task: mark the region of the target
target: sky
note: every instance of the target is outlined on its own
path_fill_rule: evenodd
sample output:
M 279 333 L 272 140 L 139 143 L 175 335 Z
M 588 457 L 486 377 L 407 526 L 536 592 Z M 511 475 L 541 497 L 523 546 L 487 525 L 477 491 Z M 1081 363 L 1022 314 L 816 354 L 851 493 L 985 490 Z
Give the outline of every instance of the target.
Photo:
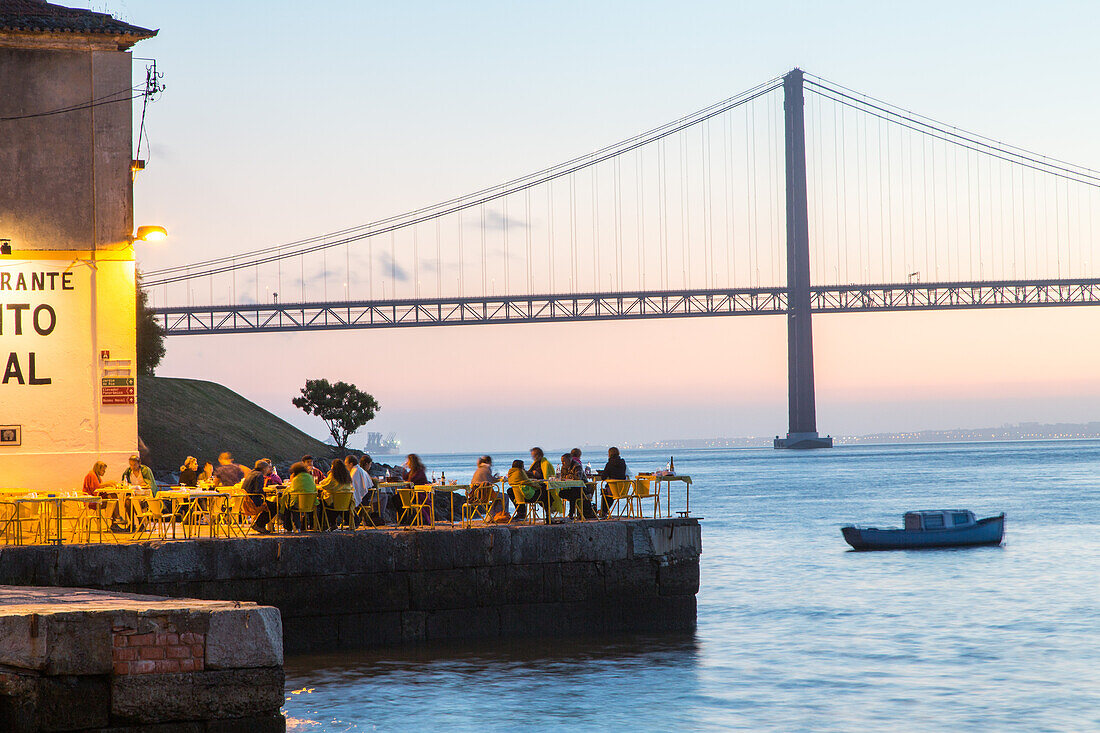
M 85 5 L 161 31 L 135 48 L 135 56 L 155 57 L 167 89 L 147 111 L 148 165 L 134 188 L 136 224 L 164 224 L 172 235 L 164 244 L 139 246 L 139 263 L 146 270 L 261 247 L 380 219 L 537 170 L 666 122 L 797 67 L 941 120 L 1059 158 L 1100 169 L 1094 48 L 1100 6 L 1091 2 L 542 2 L 329 2 L 320 7 L 300 2 L 96 0 Z M 158 374 L 219 381 L 314 435 L 324 435 L 319 422 L 289 404 L 306 378 L 344 379 L 374 394 L 383 408 L 368 430 L 397 433 L 408 450 L 501 450 L 699 437 L 784 434 L 786 427 L 786 331 L 782 317 L 748 317 L 172 338 Z M 814 325 L 819 431 L 832 434 L 986 426 L 1018 421 L 1081 422 L 1100 419 L 1100 308 L 816 316 Z

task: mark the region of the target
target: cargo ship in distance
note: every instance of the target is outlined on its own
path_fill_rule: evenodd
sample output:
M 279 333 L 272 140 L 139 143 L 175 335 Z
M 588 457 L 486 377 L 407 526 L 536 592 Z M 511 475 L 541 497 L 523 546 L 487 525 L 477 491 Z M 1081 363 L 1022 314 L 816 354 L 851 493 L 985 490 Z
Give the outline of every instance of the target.
M 371 455 L 392 455 L 400 452 L 400 441 L 396 439 L 396 433 L 391 433 L 384 438 L 381 432 L 369 432 L 367 435 L 367 442 L 363 449 L 364 452 Z

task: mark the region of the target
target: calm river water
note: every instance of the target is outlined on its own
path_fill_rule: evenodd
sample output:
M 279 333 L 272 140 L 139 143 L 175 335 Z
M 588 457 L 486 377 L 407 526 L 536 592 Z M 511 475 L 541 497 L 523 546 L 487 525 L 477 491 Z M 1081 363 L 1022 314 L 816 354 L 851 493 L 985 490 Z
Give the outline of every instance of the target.
M 693 475 L 692 514 L 705 517 L 698 629 L 693 635 L 499 641 L 422 649 L 290 658 L 287 662 L 287 713 L 290 731 L 592 729 L 634 730 L 707 729 L 846 731 L 861 729 L 928 730 L 1098 730 L 1100 722 L 1100 441 L 860 447 L 804 453 L 761 450 L 680 451 L 675 454 L 677 471 Z M 838 530 L 844 522 L 900 526 L 902 511 L 918 508 L 971 508 L 977 515 L 1008 514 L 1005 547 L 886 553 L 850 553 Z M 430 470 L 445 470 L 449 479 L 469 477 L 473 456 L 424 456 Z M 635 451 L 625 456 L 632 471 L 662 468 L 668 456 Z

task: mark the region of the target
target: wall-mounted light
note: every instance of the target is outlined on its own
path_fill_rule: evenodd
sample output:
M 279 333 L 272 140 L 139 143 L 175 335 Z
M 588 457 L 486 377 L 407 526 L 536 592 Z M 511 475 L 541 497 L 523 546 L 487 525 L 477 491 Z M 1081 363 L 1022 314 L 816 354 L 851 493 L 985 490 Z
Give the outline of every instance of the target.
M 138 227 L 133 237 L 133 241 L 157 242 L 165 240 L 168 235 L 167 231 L 163 226 L 148 225 Z

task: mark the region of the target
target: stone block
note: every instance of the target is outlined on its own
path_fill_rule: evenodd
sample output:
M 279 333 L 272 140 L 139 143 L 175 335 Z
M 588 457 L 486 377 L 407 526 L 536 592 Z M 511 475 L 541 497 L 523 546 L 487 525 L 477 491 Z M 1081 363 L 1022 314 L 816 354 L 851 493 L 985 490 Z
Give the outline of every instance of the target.
M 500 623 L 498 611 L 494 608 L 463 608 L 434 611 L 428 614 L 426 622 L 426 638 L 430 641 L 434 640 L 482 638 L 499 636 Z
M 189 580 L 206 577 L 209 569 L 199 542 L 152 542 L 144 545 L 145 560 L 148 570 L 147 583 L 164 583 Z
M 349 546 L 349 555 L 352 561 L 347 569 L 348 573 L 375 573 L 392 572 L 395 568 L 394 544 L 391 532 L 371 531 L 361 531 L 343 536 L 343 541 Z
M 419 611 L 407 611 L 401 614 L 401 633 L 400 638 L 402 643 L 416 643 L 423 642 L 426 637 L 426 613 Z
M 6 546 L 0 549 L 0 584 L 9 585 L 48 586 L 58 585 L 58 548 L 51 546 L 24 545 L 22 546 Z
M 336 615 L 291 617 L 283 619 L 283 642 L 285 654 L 299 654 L 330 651 L 335 648 L 334 640 L 336 640 L 342 616 Z
M 111 683 L 111 714 L 121 722 L 132 724 L 151 724 L 177 721 L 263 717 L 276 715 L 284 701 L 284 676 L 281 668 L 262 668 L 196 672 L 190 673 L 113 676 Z
M 505 528 L 483 527 L 468 528 L 453 532 L 455 546 L 454 557 L 455 567 L 481 567 L 500 564 L 510 560 L 511 551 L 510 544 L 510 534 Z
M 85 612 L 51 614 L 42 618 L 44 622 L 47 652 L 45 673 L 49 675 L 109 675 L 113 668 L 112 614 Z
M 605 589 L 603 570 L 598 563 L 592 562 L 574 562 L 561 564 L 561 599 L 566 602 L 576 602 L 602 599 Z
M 412 534 L 416 538 L 417 570 L 448 570 L 455 567 L 455 543 L 454 532 L 437 530 L 438 531 L 416 532 Z
M 504 580 L 505 584 L 503 594 L 506 603 L 519 604 L 541 603 L 546 601 L 545 590 L 543 586 L 543 565 L 512 565 L 505 568 Z
M 509 527 L 510 533 L 511 564 L 532 564 L 558 561 L 561 557 L 562 537 L 563 533 L 568 531 L 567 526 L 559 525 L 527 525 Z
M 422 532 L 394 530 L 390 531 L 378 532 L 388 539 L 388 545 L 393 561 L 393 566 L 396 571 L 406 571 L 423 569 L 420 565 L 420 561 L 418 549 L 418 536 Z
M 409 573 L 387 572 L 389 573 L 373 573 L 361 576 L 363 580 L 364 594 L 361 606 L 364 612 L 400 611 L 410 607 Z
M 111 707 L 111 690 L 108 676 L 45 676 L 39 681 L 38 706 L 39 731 L 68 731 L 101 728 L 109 723 Z
M 34 614 L 21 615 L 0 616 L 0 665 L 21 669 L 34 670 L 45 670 L 47 663 L 47 647 L 46 622 L 43 615 L 33 619 Z
M 408 581 L 410 608 L 414 610 L 431 610 L 461 608 L 469 608 L 477 605 L 477 574 L 471 567 L 459 569 L 445 569 L 406 573 Z
M 209 629 L 206 635 L 205 669 L 212 670 L 281 666 L 283 662 L 282 625 L 279 610 L 269 607 L 254 607 L 212 612 L 209 621 Z
M 377 647 L 399 643 L 401 636 L 401 614 L 397 612 L 348 614 L 338 618 L 338 636 L 341 649 Z
M 492 566 L 486 567 L 474 568 L 477 591 L 477 605 L 482 607 L 503 605 L 508 602 L 508 566 Z
M 601 563 L 604 577 L 604 596 L 609 600 L 635 600 L 659 595 L 657 576 L 658 565 L 653 558 L 639 558 Z
M 580 522 L 565 526 L 560 536 L 560 549 L 553 559 L 564 561 L 603 561 L 629 558 L 630 551 L 627 522 Z
M 144 582 L 146 575 L 145 558 L 143 548 L 138 545 L 89 544 L 61 547 L 58 556 L 58 584 L 64 586 L 111 588 L 124 584 Z
M 658 568 L 658 577 L 659 591 L 662 596 L 675 595 L 694 595 L 698 592 L 700 583 L 700 564 L 698 559 L 668 563 Z

